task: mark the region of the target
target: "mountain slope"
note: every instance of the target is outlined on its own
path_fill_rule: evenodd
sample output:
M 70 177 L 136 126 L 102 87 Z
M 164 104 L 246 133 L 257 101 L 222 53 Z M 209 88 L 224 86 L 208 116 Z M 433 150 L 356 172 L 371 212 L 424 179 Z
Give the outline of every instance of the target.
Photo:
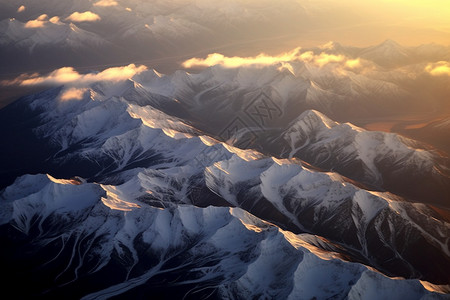
M 137 204 L 124 201 L 121 209 L 111 209 L 120 199 L 114 199 L 98 185 L 85 183 L 76 185 L 44 175 L 22 177 L 2 194 L 3 199 L 0 232 L 2 239 L 9 237 L 11 242 L 1 249 L 2 258 L 10 258 L 5 264 L 6 270 L 15 269 L 8 278 L 12 282 L 17 279 L 15 274 L 20 274 L 21 282 L 33 282 L 26 290 L 16 291 L 16 295 L 32 296 L 42 294 L 46 297 L 56 297 L 69 294 L 76 298 L 91 299 L 117 296 L 134 297 L 146 295 L 149 291 L 155 296 L 178 297 L 182 295 L 189 298 L 213 295 L 220 298 L 274 297 L 295 299 L 300 295 L 322 298 L 332 296 L 370 299 L 371 293 L 367 286 L 389 286 L 389 296 L 406 295 L 412 300 L 432 296 L 439 298 L 438 294 L 431 295 L 418 281 L 393 280 L 377 273 L 360 264 L 344 262 L 329 255 L 326 259 L 315 253 L 315 247 L 309 246 L 303 236 L 286 233 L 267 223 L 258 219 L 239 209 L 184 206 L 162 210 L 141 203 Z M 332 289 L 322 289 L 328 280 L 332 283 Z
M 397 194 L 403 195 L 415 201 L 422 201 L 447 207 L 450 198 L 448 164 L 445 159 L 434 153 L 418 147 L 422 146 L 417 142 L 392 133 L 368 131 L 357 127 L 349 123 L 340 124 L 329 119 L 318 111 L 307 111 L 301 115 L 282 133 L 282 137 L 276 140 L 277 145 L 284 145 L 278 148 L 280 153 L 285 153 L 284 157 L 297 157 L 324 169 L 334 170 L 348 177 L 359 181 L 375 188 L 382 188 Z M 402 180 L 407 177 L 406 183 Z

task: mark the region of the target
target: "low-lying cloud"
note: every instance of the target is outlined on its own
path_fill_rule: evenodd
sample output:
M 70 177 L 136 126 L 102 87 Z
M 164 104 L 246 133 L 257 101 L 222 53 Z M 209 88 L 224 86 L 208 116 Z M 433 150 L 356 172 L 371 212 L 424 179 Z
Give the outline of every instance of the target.
M 1 82 L 6 85 L 19 85 L 23 86 L 44 85 L 62 85 L 60 84 L 75 86 L 79 86 L 99 81 L 121 81 L 132 77 L 148 69 L 143 65 L 138 66 L 131 64 L 126 66 L 109 68 L 97 73 L 81 74 L 71 67 L 64 67 L 56 70 L 45 76 L 42 76 L 38 74 L 27 75 L 27 74 L 22 75 L 13 80 Z
M 205 59 L 199 58 L 192 58 L 182 63 L 183 67 L 187 68 L 198 67 L 207 67 L 217 65 L 221 65 L 225 67 L 234 68 L 243 66 L 256 65 L 271 65 L 284 62 L 288 62 L 296 60 L 300 57 L 300 48 L 297 48 L 291 51 L 281 54 L 277 56 L 272 56 L 264 54 L 259 55 L 254 57 L 227 57 L 219 53 L 209 54 Z
M 319 67 L 322 67 L 331 63 L 338 63 L 349 69 L 354 69 L 359 68 L 362 66 L 360 58 L 351 59 L 343 55 L 339 55 L 329 54 L 324 52 L 317 54 L 311 51 L 301 52 L 301 48 L 295 48 L 294 50 L 274 56 L 262 54 L 252 57 L 227 57 L 222 54 L 218 53 L 209 54 L 206 58 L 192 58 L 183 62 L 182 65 L 184 68 L 203 67 L 208 67 L 216 65 L 220 65 L 229 68 L 234 68 L 246 66 L 263 66 L 280 64 L 284 68 L 289 69 L 287 64 L 291 62 L 301 61 L 314 64 Z
M 82 100 L 87 90 L 86 88 L 78 88 L 72 87 L 74 88 L 71 88 L 63 90 L 59 96 L 59 99 L 62 101 L 77 100 Z
M 74 22 L 93 22 L 101 20 L 101 17 L 98 15 L 90 11 L 87 11 L 83 12 L 75 12 L 73 13 L 68 17 L 65 19 Z
M 46 22 L 47 22 L 48 16 L 47 14 L 42 14 L 37 18 L 33 20 L 30 20 L 25 23 L 25 28 L 39 28 L 44 27 Z

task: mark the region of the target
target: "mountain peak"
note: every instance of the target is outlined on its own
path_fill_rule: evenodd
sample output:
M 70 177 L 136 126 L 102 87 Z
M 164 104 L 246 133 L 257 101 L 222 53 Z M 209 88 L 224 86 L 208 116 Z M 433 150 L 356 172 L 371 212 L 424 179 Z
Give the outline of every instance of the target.
M 386 40 L 382 42 L 379 46 L 383 46 L 396 47 L 402 47 L 399 43 L 391 39 L 386 39 Z
M 310 109 L 312 110 L 307 110 L 305 111 L 296 119 L 295 123 L 302 122 L 313 122 L 316 126 L 322 124 L 323 124 L 327 127 L 332 127 L 336 125 L 336 123 L 332 120 L 322 113 L 316 110 Z

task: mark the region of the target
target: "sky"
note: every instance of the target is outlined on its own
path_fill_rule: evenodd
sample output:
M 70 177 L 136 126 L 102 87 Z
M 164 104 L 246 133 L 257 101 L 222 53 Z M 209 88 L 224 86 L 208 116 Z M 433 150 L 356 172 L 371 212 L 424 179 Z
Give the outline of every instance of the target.
M 370 0 L 361 1 L 353 0 L 343 0 L 339 1 L 327 0 L 300 2 L 324 23 L 322 29 L 319 24 L 316 30 L 312 28 L 310 37 L 314 41 L 314 34 L 319 42 L 328 39 L 355 46 L 366 46 L 375 44 L 387 39 L 392 39 L 404 45 L 413 46 L 433 42 L 445 45 L 450 45 L 450 2 L 443 0 Z
M 404 46 L 415 46 L 431 43 L 450 46 L 450 1 L 446 0 L 226 0 L 219 1 L 203 0 L 42 0 L 0 0 L 0 54 L 5 60 L 0 66 L 0 80 L 14 78 L 21 74 L 47 73 L 64 68 L 74 68 L 79 72 L 143 64 L 164 73 L 194 66 L 208 66 L 215 62 L 228 65 L 239 62 L 265 61 L 265 62 L 297 60 L 307 47 L 321 47 L 332 40 L 346 46 L 365 47 L 379 44 L 388 39 L 393 40 Z M 449 62 L 446 58 L 444 62 L 430 61 L 434 65 L 428 69 L 435 74 L 447 73 Z
M 142 25 L 157 35 L 173 36 L 188 35 L 193 31 L 206 34 L 209 29 L 215 31 L 222 29 L 236 35 L 235 29 L 260 37 L 264 32 L 269 37 L 286 35 L 299 46 L 311 46 L 331 40 L 355 46 L 365 46 L 377 44 L 387 39 L 392 39 L 404 45 L 414 45 L 433 42 L 450 46 L 450 3 L 446 0 L 280 0 L 276 1 L 262 0 L 226 0 L 222 1 L 200 0 L 155 0 L 151 1 L 133 0 L 118 0 L 80 1 L 68 0 L 66 5 L 58 4 L 53 5 L 53 0 L 36 1 L 26 0 L 18 1 L 0 0 L 1 18 L 11 17 L 26 18 L 36 25 L 42 24 L 41 16 L 45 14 L 49 18 L 53 17 L 78 24 L 82 27 L 96 23 L 105 28 L 115 28 L 112 19 L 117 17 L 111 12 L 125 11 L 136 20 L 140 18 L 145 21 Z M 122 21 L 116 20 L 122 27 L 130 27 L 129 18 Z M 243 27 L 243 22 L 254 25 Z M 44 5 L 48 2 L 48 8 Z

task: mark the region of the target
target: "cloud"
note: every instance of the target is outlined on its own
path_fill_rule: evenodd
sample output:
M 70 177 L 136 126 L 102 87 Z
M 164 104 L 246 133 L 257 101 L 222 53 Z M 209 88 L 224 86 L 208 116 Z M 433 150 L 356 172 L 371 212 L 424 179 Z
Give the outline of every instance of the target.
M 321 53 L 321 54 L 315 57 L 313 62 L 321 67 L 327 64 L 332 63 L 342 62 L 346 59 L 345 56 L 341 55 L 335 55 L 331 54 Z
M 18 13 L 20 13 L 26 10 L 26 7 L 23 5 L 21 5 L 17 10 Z
M 436 63 L 430 63 L 425 67 L 425 71 L 434 76 L 438 76 L 445 75 L 450 76 L 450 62 L 444 61 L 440 61 Z
M 300 60 L 307 62 L 313 63 L 321 67 L 325 66 L 327 64 L 331 63 L 335 63 L 346 62 L 347 58 L 343 55 L 339 55 L 329 54 L 323 52 L 317 55 L 312 52 L 312 51 L 309 51 L 302 53 L 299 57 Z
M 243 66 L 254 65 L 258 65 L 262 66 L 267 65 L 273 65 L 278 63 L 287 62 L 299 59 L 300 48 L 297 48 L 291 51 L 281 54 L 277 56 L 270 56 L 265 54 L 261 54 L 257 56 L 253 57 L 227 57 L 221 54 L 217 53 L 209 54 L 206 59 L 196 58 L 192 58 L 182 63 L 183 67 L 187 68 L 198 67 L 204 67 L 216 65 L 221 65 L 226 67 L 233 68 Z
M 90 11 L 86 11 L 86 12 L 79 13 L 81 12 L 75 12 L 73 13 L 68 17 L 65 19 L 74 22 L 93 22 L 101 20 L 100 16 Z
M 360 58 L 356 58 L 358 59 L 351 59 L 346 61 L 345 66 L 350 69 L 354 69 L 361 68 L 362 66 L 362 64 Z
M 60 18 L 57 16 L 55 16 L 51 18 L 50 17 L 49 21 L 54 24 L 56 24 L 60 23 Z
M 350 59 L 343 55 L 328 54 L 323 52 L 319 54 L 315 54 L 311 51 L 308 51 L 301 53 L 301 48 L 295 48 L 294 50 L 274 56 L 263 54 L 253 57 L 227 57 L 219 53 L 209 54 L 205 59 L 199 58 L 192 58 L 183 62 L 182 66 L 186 68 L 199 67 L 207 67 L 217 65 L 221 65 L 228 68 L 234 68 L 244 66 L 253 66 L 280 65 L 280 69 L 286 69 L 292 72 L 292 66 L 289 65 L 290 62 L 300 61 L 314 64 L 319 67 L 322 67 L 328 64 L 337 63 L 349 69 L 355 69 L 361 67 L 361 62 L 359 58 L 355 59 Z
M 95 1 L 94 6 L 107 7 L 116 6 L 119 4 L 114 0 L 101 0 L 96 2 Z
M 82 100 L 87 89 L 85 88 L 68 88 L 70 89 L 63 90 L 59 96 L 59 97 L 61 101 L 76 100 Z
M 81 74 L 71 67 L 64 67 L 56 70 L 45 76 L 42 76 L 36 73 L 31 75 L 24 74 L 11 81 L 3 81 L 2 83 L 6 85 L 17 85 L 28 86 L 48 84 L 53 85 L 58 85 L 62 84 L 74 86 L 78 86 L 99 81 L 118 81 L 125 80 L 134 76 L 135 75 L 147 70 L 147 67 L 142 65 L 138 66 L 131 64 L 127 66 L 109 68 L 101 72 L 95 73 Z
M 47 22 L 48 15 L 46 14 L 41 14 L 37 19 L 33 20 L 29 20 L 29 21 L 25 23 L 25 27 L 28 28 L 37 28 L 44 27 L 46 22 Z
M 44 21 L 48 19 L 48 15 L 46 14 L 41 14 L 36 20 L 40 21 Z

